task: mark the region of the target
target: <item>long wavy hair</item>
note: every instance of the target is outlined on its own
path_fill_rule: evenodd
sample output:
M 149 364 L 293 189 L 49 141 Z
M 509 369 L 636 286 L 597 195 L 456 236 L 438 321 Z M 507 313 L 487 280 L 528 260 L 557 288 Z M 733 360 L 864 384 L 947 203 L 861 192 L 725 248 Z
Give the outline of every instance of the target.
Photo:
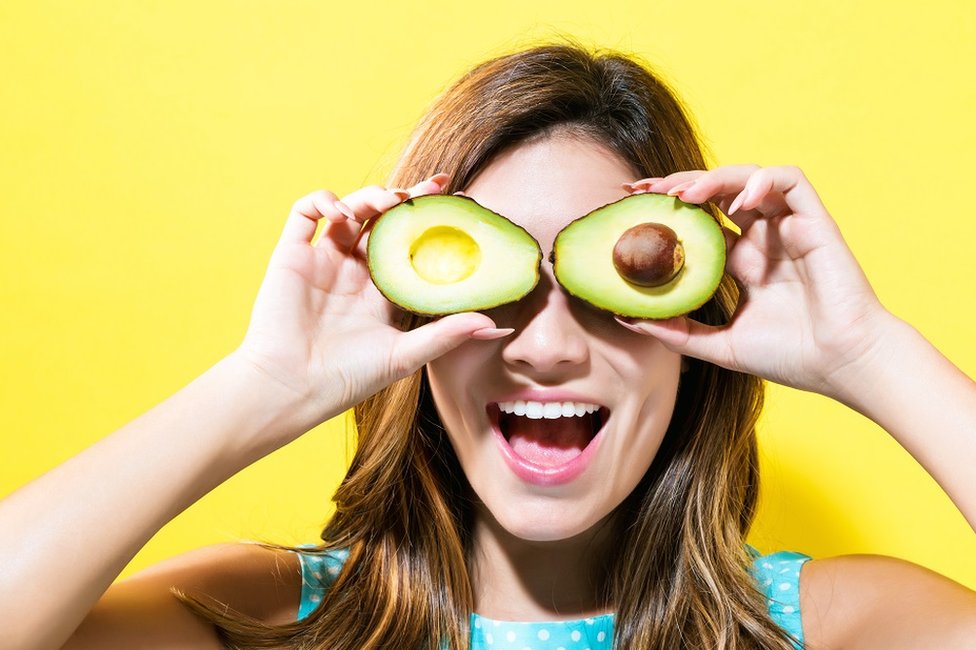
M 342 570 L 314 612 L 302 620 L 278 626 L 267 625 L 214 602 L 173 591 L 185 605 L 214 624 L 226 648 L 289 648 L 305 650 L 419 649 L 467 648 L 473 595 L 468 569 L 474 496 L 438 417 L 423 370 L 387 387 L 354 408 L 359 442 L 349 470 L 334 497 L 337 510 L 322 532 L 318 551 L 345 548 L 350 552 Z M 695 648 L 792 650 L 788 635 L 769 617 L 765 597 L 748 571 L 751 560 L 744 542 L 756 512 L 760 485 L 755 427 L 765 398 L 762 379 L 687 357 L 673 416 L 653 463 L 636 487 L 613 514 L 621 551 L 608 560 L 601 597 L 615 608 L 614 647 L 622 650 Z M 708 155 L 684 106 L 658 73 L 641 58 L 611 50 L 591 51 L 568 36 L 486 60 L 461 76 L 431 103 L 388 179 L 388 187 L 407 187 L 441 170 L 452 174 L 447 194 L 465 187 L 497 153 L 530 139 L 559 134 L 595 140 L 618 154 L 640 177 L 665 175 L 680 170 L 705 169 Z M 690 316 L 713 326 L 728 323 L 741 294 L 738 285 L 727 273 L 713 297 Z M 267 549 L 295 551 L 299 548 L 265 542 Z M 426 320 L 411 315 L 404 327 L 415 327 Z M 704 206 L 715 219 L 721 219 L 713 205 Z

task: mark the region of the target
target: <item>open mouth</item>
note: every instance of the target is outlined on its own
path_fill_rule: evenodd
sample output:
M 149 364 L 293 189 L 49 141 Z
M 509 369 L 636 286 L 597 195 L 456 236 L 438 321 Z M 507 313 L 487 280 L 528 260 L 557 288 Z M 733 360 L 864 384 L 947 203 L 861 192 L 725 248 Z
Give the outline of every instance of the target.
M 488 412 L 493 424 L 501 434 L 513 453 L 525 461 L 541 468 L 556 468 L 570 463 L 584 452 L 609 418 L 610 411 L 606 407 L 592 403 L 564 401 L 559 402 L 520 401 L 489 403 Z

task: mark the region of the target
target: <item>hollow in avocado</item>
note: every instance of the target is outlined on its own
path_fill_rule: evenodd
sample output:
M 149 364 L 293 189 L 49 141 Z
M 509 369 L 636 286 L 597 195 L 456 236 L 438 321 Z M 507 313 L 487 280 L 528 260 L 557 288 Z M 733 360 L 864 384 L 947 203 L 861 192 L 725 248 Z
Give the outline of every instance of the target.
M 524 229 L 466 196 L 431 194 L 408 199 L 378 217 L 369 234 L 367 245 L 368 268 L 373 282 L 387 299 L 408 311 L 427 316 L 486 309 L 520 299 L 534 288 L 539 279 L 539 266 L 542 255 L 538 242 Z

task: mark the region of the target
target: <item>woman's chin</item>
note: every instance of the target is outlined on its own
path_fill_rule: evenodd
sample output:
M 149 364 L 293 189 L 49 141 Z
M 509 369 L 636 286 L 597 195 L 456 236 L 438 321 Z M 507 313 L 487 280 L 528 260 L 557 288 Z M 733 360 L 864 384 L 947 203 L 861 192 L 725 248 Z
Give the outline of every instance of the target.
M 494 519 L 509 535 L 529 542 L 551 542 L 571 539 L 589 530 L 609 513 L 594 513 L 579 504 L 556 503 L 546 500 L 530 503 L 520 502 L 517 507 L 508 506 L 490 510 Z

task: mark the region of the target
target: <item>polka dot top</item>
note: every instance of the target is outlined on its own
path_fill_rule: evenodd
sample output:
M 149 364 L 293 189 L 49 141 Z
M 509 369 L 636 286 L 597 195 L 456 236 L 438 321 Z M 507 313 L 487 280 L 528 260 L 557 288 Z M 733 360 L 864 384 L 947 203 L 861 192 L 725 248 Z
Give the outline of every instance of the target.
M 471 613 L 471 650 L 610 650 L 613 636 L 613 614 L 574 620 L 538 622 L 520 622 L 493 620 L 475 613 Z M 799 577 L 802 564 L 812 558 L 808 555 L 791 551 L 780 551 L 763 556 L 753 546 L 746 544 L 747 549 L 754 561 L 749 570 L 766 596 L 768 609 L 772 619 L 794 638 L 793 645 L 796 650 L 802 650 L 803 642 L 799 598 Z M 298 620 L 305 618 L 319 605 L 325 592 L 338 575 L 348 555 L 348 551 L 340 550 L 321 554 L 299 553 L 303 581 Z M 315 545 L 307 544 L 301 548 L 311 548 Z

